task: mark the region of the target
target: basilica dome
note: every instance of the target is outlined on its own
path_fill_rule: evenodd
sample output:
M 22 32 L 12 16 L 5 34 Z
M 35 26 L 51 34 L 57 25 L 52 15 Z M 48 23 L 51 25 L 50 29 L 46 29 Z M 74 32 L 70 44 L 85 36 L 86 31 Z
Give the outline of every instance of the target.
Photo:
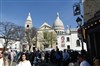
M 59 13 L 57 13 L 57 17 L 53 24 L 53 29 L 58 30 L 64 30 L 64 26 L 63 23 L 59 17 Z

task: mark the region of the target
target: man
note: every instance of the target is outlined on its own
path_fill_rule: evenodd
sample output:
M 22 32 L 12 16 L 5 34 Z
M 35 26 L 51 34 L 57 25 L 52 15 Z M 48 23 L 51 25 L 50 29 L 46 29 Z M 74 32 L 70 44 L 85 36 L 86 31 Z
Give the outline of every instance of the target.
M 59 50 L 60 49 L 57 49 L 56 54 L 56 63 L 57 65 L 55 66 L 61 66 L 61 54 Z
M 12 51 L 9 53 L 10 58 L 9 61 L 9 65 L 12 66 L 12 65 L 14 58 L 15 54 L 14 51 L 10 50 Z
M 80 54 L 78 56 L 78 60 L 80 63 L 80 65 L 78 66 L 90 66 L 90 65 L 86 60 L 84 55 Z
M 8 66 L 7 61 L 3 56 L 1 49 L 0 51 L 0 66 Z
M 66 50 L 67 49 L 64 49 L 63 54 L 63 66 L 68 66 L 69 62 L 70 55 L 69 54 Z

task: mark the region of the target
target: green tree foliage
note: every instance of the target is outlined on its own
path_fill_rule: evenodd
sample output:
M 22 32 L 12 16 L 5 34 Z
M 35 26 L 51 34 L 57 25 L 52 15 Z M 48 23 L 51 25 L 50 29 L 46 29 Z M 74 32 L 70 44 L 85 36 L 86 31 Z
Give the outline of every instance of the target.
M 44 31 L 43 34 L 43 36 L 45 40 L 51 47 L 52 48 L 54 43 L 56 42 L 56 34 L 54 32 L 50 32 Z

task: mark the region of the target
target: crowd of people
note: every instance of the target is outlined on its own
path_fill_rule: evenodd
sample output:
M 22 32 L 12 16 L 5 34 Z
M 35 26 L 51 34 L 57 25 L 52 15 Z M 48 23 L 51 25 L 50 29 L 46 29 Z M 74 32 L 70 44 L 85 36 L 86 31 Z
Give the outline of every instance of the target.
M 56 65 L 54 66 L 91 66 L 93 65 L 90 65 L 88 61 L 87 60 L 87 52 L 84 50 L 81 51 L 81 52 L 69 50 L 64 49 L 63 51 L 59 51 L 59 49 L 54 50 L 54 49 L 51 51 L 44 51 L 36 50 L 38 51 L 34 50 L 33 52 L 27 52 L 29 51 L 25 52 L 21 52 L 13 51 L 9 52 L 6 56 L 8 57 L 4 58 L 2 52 L 1 50 L 0 52 L 0 66 L 12 66 L 12 63 L 15 62 L 16 64 L 16 66 L 31 66 L 35 65 L 36 66 L 40 63 L 41 63 L 45 62 L 46 64 L 51 63 Z M 100 61 L 96 58 L 94 58 L 93 61 L 94 61 L 94 65 L 92 66 L 99 66 L 100 66 Z

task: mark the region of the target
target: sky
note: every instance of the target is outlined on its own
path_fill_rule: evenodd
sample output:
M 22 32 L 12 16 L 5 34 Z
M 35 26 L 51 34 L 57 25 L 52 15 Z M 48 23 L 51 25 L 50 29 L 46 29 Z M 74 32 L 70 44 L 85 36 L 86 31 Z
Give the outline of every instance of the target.
M 38 28 L 45 22 L 46 22 L 50 25 L 53 26 L 53 23 L 56 19 L 57 15 L 56 15 L 58 11 L 59 13 L 60 19 L 61 19 L 64 25 L 64 26 L 66 30 L 67 25 L 69 25 L 74 28 L 75 27 L 77 26 L 76 20 L 76 16 L 73 15 L 73 6 L 75 3 L 81 1 L 79 0 L 0 0 L 0 21 L 5 21 L 12 22 L 18 25 L 23 26 L 25 25 L 26 19 L 28 15 L 29 11 L 31 14 L 32 22 L 34 27 Z

